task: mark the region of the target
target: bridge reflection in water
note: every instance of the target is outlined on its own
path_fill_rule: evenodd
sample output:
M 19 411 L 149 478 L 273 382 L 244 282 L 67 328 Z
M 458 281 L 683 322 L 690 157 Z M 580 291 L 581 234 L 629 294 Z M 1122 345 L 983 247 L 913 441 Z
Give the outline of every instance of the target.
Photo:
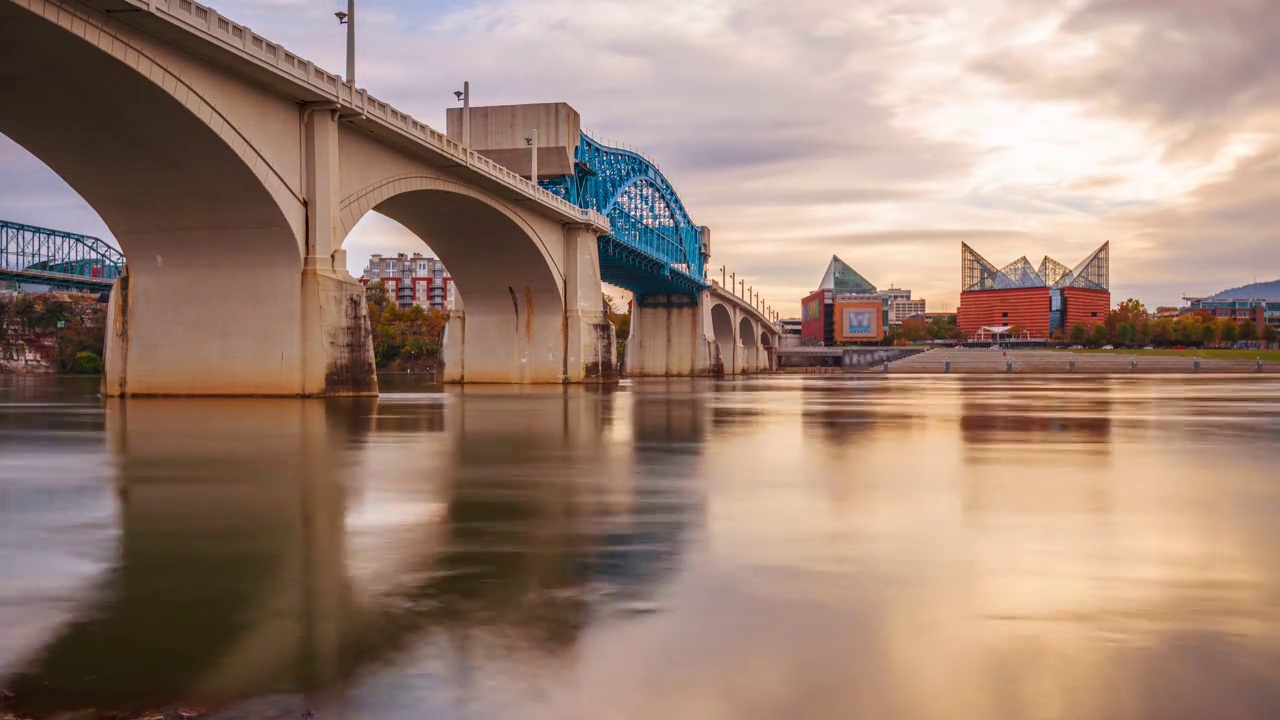
M 118 556 L 82 605 L 5 680 L 20 713 L 40 715 L 89 708 L 104 712 L 186 704 L 217 709 L 251 698 L 317 708 L 340 696 L 356 676 L 403 652 L 436 651 L 447 675 L 466 674 L 468 656 L 479 651 L 553 658 L 570 650 L 591 615 L 635 616 L 678 566 L 700 502 L 679 482 L 698 455 L 701 416 L 698 397 L 624 397 L 588 390 L 468 391 L 411 401 L 161 400 L 110 402 L 105 424 L 117 471 Z

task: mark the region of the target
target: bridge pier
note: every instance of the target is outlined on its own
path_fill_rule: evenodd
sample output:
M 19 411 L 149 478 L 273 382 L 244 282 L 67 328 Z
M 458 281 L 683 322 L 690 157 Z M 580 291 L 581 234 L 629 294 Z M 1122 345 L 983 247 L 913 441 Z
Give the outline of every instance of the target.
M 227 282 L 227 274 L 204 272 L 133 273 L 131 268 L 114 284 L 108 309 L 103 394 L 109 397 L 138 396 L 354 396 L 378 394 L 364 288 L 346 273 L 311 268 L 300 270 L 289 272 L 236 271 L 243 284 Z
M 449 383 L 532 384 L 607 381 L 617 378 L 615 331 L 604 310 L 596 237 L 592 228 L 572 226 L 564 228 L 563 296 L 544 287 L 542 293 L 527 285 L 520 288 L 507 287 L 505 293 L 467 293 L 466 286 L 461 284 L 445 333 L 443 356 L 443 381 Z
M 693 297 L 684 295 L 642 296 L 632 305 L 631 332 L 627 345 L 624 374 L 629 377 L 686 377 L 748 374 L 771 370 L 768 354 L 759 339 L 777 335 L 772 326 L 750 306 L 718 287 L 714 286 L 699 293 L 696 306 Z
M 716 374 L 712 342 L 707 339 L 703 316 L 707 311 L 705 304 L 694 304 L 694 296 L 671 295 L 645 298 L 645 302 L 634 302 L 631 313 L 630 334 L 626 345 L 624 374 L 629 377 L 690 377 Z

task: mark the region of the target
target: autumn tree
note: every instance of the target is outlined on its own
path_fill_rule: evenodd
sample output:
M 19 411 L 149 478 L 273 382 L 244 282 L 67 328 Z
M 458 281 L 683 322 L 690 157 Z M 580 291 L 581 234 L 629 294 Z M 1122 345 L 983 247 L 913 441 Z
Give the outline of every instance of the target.
M 1173 343 L 1176 337 L 1174 322 L 1171 318 L 1159 318 L 1149 323 L 1150 333 L 1150 341 L 1162 345 L 1168 345 Z
M 1251 318 L 1247 318 L 1239 322 L 1239 339 L 1246 341 L 1254 341 L 1258 339 L 1258 333 L 1256 324 Z
M 1276 343 L 1279 334 L 1275 326 L 1268 324 L 1264 324 L 1261 329 L 1261 339 L 1268 343 Z
M 905 319 L 901 325 L 901 334 L 904 339 L 909 342 L 919 342 L 929 338 L 929 332 L 927 327 L 923 320 L 915 317 Z
M 1217 321 L 1215 330 L 1219 341 L 1225 343 L 1232 343 L 1236 342 L 1239 336 L 1239 327 L 1235 320 L 1228 318 L 1222 318 Z

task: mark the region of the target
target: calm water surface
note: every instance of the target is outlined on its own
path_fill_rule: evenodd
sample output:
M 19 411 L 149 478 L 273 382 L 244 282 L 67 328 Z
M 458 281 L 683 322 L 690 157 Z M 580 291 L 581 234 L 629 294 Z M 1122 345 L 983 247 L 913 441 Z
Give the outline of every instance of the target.
M 189 706 L 222 718 L 563 718 L 1179 719 L 1280 717 L 1280 383 L 1240 378 L 868 377 L 856 379 L 774 378 L 735 382 L 636 382 L 614 390 L 573 388 L 431 390 L 387 379 L 379 401 L 201 400 L 99 401 L 92 381 L 0 378 L 0 710 L 25 718 Z

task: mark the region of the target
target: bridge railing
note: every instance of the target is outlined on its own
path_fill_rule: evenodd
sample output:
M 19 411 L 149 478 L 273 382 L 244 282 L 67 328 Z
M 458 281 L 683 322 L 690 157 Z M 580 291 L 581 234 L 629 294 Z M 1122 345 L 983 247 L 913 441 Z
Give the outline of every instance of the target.
M 709 282 L 712 287 L 726 294 L 736 298 L 744 304 L 754 310 L 769 322 L 775 322 L 781 317 L 768 303 L 766 299 L 760 297 L 754 290 L 753 286 L 746 285 L 744 280 L 739 282 L 735 273 L 734 276 L 735 282 L 731 283 L 731 287 L 726 287 L 720 279 L 711 278 Z
M 97 238 L 15 223 L 0 221 L 0 273 L 11 278 L 28 279 L 54 285 L 69 284 L 80 286 L 109 287 L 123 272 L 125 261 L 121 252 Z
M 250 28 L 222 16 L 214 9 L 190 0 L 129 0 L 137 9 L 161 12 L 180 21 L 191 30 L 205 33 L 213 39 L 245 54 L 312 88 L 341 105 L 347 106 L 458 160 L 463 164 L 499 180 L 511 188 L 518 190 L 563 213 L 580 218 L 585 222 L 608 229 L 608 220 L 601 213 L 581 208 L 541 188 L 535 183 L 494 162 L 390 105 L 349 84 L 340 76 L 326 70 L 255 33 Z

